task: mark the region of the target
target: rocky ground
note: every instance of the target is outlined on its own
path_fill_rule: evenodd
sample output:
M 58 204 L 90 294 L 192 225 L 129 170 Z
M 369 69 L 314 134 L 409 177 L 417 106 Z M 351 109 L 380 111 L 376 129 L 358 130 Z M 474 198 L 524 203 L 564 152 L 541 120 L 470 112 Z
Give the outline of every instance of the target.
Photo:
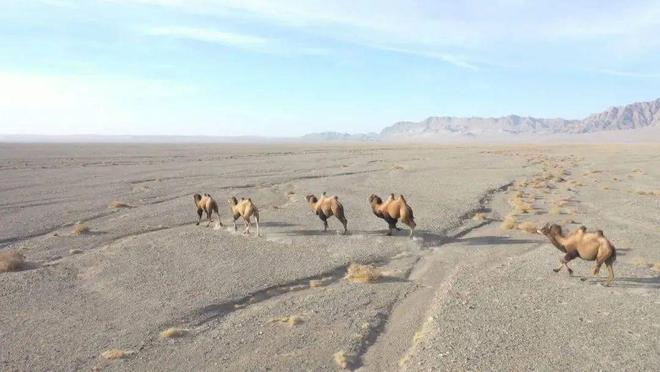
M 271 145 L 4 145 L 0 145 L 0 250 L 21 252 L 27 260 L 21 271 L 0 273 L 0 370 L 336 370 L 341 368 L 370 370 L 655 370 L 660 363 L 660 188 L 660 146 L 483 146 Z M 605 288 L 604 277 L 590 278 L 591 262 L 573 261 L 574 277 L 552 271 L 562 254 L 534 230 L 546 222 L 556 222 L 571 230 L 581 225 L 602 229 L 618 249 L 614 285 Z M 413 208 L 418 225 L 414 240 L 404 231 L 385 237 L 386 224 L 372 214 L 366 199 L 373 193 L 386 197 L 391 192 L 404 195 Z M 328 233 L 306 204 L 305 194 L 338 194 L 348 217 L 349 235 L 341 235 L 339 221 L 331 219 Z M 261 238 L 232 230 L 227 197 L 251 197 L 261 211 Z M 197 225 L 192 193 L 205 191 L 217 198 L 224 227 Z M 344 278 L 351 263 L 364 264 L 383 276 L 365 284 Z

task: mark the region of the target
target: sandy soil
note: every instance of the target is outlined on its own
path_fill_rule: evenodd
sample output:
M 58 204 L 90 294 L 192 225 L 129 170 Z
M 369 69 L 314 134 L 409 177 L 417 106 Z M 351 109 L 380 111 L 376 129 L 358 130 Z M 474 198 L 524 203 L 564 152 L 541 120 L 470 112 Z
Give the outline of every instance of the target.
M 660 356 L 660 146 L 492 146 L 278 145 L 260 146 L 214 145 L 2 145 L 0 154 L 0 249 L 20 251 L 29 261 L 24 270 L 0 274 L 0 370 L 336 370 L 346 368 L 368 370 L 657 370 Z M 552 272 L 562 254 L 538 234 L 500 228 L 503 219 L 513 212 L 517 223 L 556 222 L 571 230 L 581 225 L 602 229 L 618 249 L 614 285 L 603 287 L 605 272 L 595 279 L 590 277 L 591 262 L 573 261 L 574 276 Z M 414 239 L 409 239 L 405 228 L 391 237 L 385 236 L 386 224 L 372 214 L 366 199 L 373 192 L 385 197 L 391 192 L 403 194 L 414 209 L 418 228 Z M 345 207 L 350 234 L 341 236 L 339 221 L 330 219 L 330 232 L 322 232 L 322 223 L 309 209 L 303 196 L 325 192 L 337 195 Z M 227 197 L 251 197 L 261 211 L 261 237 L 233 232 Z M 224 228 L 197 226 L 192 193 L 208 192 L 218 200 Z M 349 263 L 371 264 L 385 275 L 377 283 L 353 283 L 344 278 Z M 173 326 L 185 330 L 179 338 L 162 338 L 159 333 Z M 125 352 L 121 359 L 107 359 L 100 354 L 114 348 Z M 75 223 L 87 225 L 89 232 L 73 234 Z M 128 208 L 108 208 L 113 201 L 125 203 Z M 515 212 L 515 205 L 525 202 L 529 208 Z

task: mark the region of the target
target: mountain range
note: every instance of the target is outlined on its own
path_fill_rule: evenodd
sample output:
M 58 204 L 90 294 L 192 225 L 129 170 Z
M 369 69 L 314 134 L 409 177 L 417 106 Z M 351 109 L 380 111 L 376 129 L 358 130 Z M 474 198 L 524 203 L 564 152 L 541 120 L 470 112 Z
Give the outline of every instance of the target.
M 581 120 L 570 120 L 558 118 L 547 119 L 513 115 L 496 118 L 468 117 L 464 118 L 443 116 L 437 117 L 431 117 L 419 122 L 402 121 L 385 128 L 379 133 L 355 134 L 332 132 L 313 133 L 303 136 L 303 140 L 316 141 L 388 141 L 445 140 L 452 141 L 485 139 L 489 138 L 506 140 L 518 137 L 522 138 L 582 134 L 610 131 L 628 131 L 651 127 L 660 127 L 660 97 L 656 100 L 609 108 L 605 111 L 590 115 Z

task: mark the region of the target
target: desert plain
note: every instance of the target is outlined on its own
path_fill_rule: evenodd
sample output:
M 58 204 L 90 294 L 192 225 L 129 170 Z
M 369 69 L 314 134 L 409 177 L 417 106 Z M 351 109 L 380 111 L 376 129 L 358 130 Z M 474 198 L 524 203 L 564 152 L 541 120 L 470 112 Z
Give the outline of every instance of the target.
M 366 371 L 425 370 L 658 370 L 660 358 L 660 145 L 471 145 L 299 144 L 259 145 L 185 144 L 0 144 L 0 252 L 18 252 L 26 258 L 19 270 L 0 273 L 0 371 L 89 370 L 362 370 Z M 590 274 L 594 263 L 574 259 L 570 264 L 576 273 L 553 272 L 562 254 L 535 230 L 549 221 L 572 231 L 583 224 L 590 230 L 602 229 L 616 247 L 615 282 L 605 287 L 605 269 L 595 279 Z M 387 224 L 373 215 L 367 200 L 372 193 L 385 197 L 391 193 L 404 195 L 414 211 L 417 228 L 411 240 L 405 225 L 392 236 L 386 236 Z M 227 201 L 230 196 L 250 197 L 260 209 L 261 237 L 234 232 Z M 343 236 L 338 220 L 331 218 L 328 233 L 306 203 L 306 194 L 337 195 L 345 208 L 349 233 Z M 218 202 L 223 227 L 196 223 L 193 193 L 210 193 Z M 370 272 L 367 277 L 347 277 L 350 265 Z

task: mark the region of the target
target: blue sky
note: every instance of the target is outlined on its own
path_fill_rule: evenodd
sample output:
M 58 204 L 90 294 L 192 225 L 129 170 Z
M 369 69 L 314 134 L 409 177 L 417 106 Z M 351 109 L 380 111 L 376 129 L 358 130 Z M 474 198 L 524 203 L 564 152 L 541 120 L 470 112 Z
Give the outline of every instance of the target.
M 462 116 L 500 116 L 513 113 L 541 117 L 580 118 L 609 106 L 660 98 L 660 1 L 537 1 L 507 0 L 477 1 L 379 1 L 151 0 L 4 0 L 0 17 L 0 134 L 182 134 L 290 136 L 325 130 L 356 132 L 376 131 L 399 120 L 420 120 L 433 115 Z

